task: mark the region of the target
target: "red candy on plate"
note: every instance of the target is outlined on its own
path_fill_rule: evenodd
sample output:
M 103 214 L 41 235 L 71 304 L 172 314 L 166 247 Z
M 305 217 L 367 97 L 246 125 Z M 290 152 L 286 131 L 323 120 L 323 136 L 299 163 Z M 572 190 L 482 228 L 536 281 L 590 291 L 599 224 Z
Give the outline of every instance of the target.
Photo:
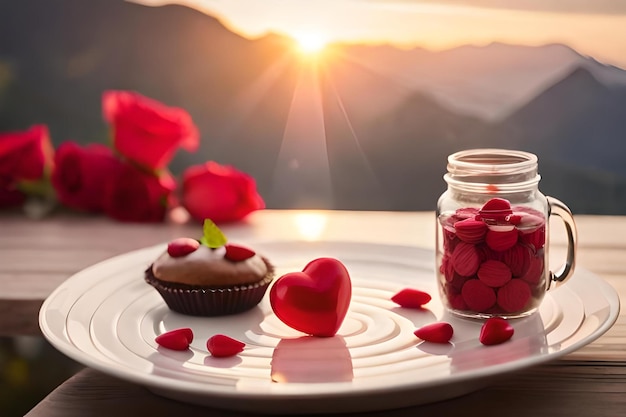
M 206 345 L 208 350 L 213 357 L 228 357 L 236 355 L 241 352 L 242 352 L 245 346 L 245 343 L 222 334 L 216 334 L 208 339 Z
M 396 303 L 402 307 L 409 308 L 421 308 L 425 304 L 431 301 L 432 297 L 426 292 L 415 289 L 409 288 L 405 288 L 392 296 L 391 300 Z
M 189 345 L 193 340 L 193 331 L 189 328 L 181 328 L 179 329 L 171 330 L 156 337 L 155 340 L 156 343 L 165 348 L 173 350 L 184 350 L 188 349 Z
M 453 335 L 453 328 L 449 323 L 445 322 L 439 322 L 435 323 L 432 323 L 421 327 L 414 332 L 415 336 L 425 341 L 433 343 L 448 343 Z
M 496 317 L 487 319 L 480 329 L 479 340 L 483 345 L 496 345 L 508 341 L 514 335 L 514 329 L 508 321 L 502 318 Z
M 335 335 L 343 322 L 346 315 L 351 301 L 352 287 L 349 273 L 345 266 L 339 260 L 332 258 L 318 258 L 309 262 L 301 272 L 291 272 L 283 275 L 276 280 L 270 291 L 270 305 L 275 315 L 285 324 L 294 329 L 313 336 L 324 337 L 330 337 Z

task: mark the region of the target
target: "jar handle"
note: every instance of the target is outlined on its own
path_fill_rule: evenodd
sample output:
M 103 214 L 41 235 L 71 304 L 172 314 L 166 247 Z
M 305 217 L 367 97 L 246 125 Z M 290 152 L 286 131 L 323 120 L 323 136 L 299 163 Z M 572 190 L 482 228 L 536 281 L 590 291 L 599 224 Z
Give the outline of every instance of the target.
M 568 207 L 561 201 L 553 197 L 547 196 L 549 211 L 549 215 L 553 214 L 561 218 L 565 226 L 567 237 L 567 255 L 565 263 L 554 273 L 550 271 L 550 279 L 548 285 L 548 288 L 553 280 L 558 285 L 562 284 L 573 274 L 575 267 L 577 240 L 577 228 L 572 214 Z

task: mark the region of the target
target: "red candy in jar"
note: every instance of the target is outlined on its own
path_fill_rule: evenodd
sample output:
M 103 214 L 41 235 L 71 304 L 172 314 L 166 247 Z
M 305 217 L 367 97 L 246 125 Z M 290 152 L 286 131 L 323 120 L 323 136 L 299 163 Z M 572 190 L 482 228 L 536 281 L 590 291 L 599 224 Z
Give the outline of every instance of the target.
M 547 268 L 546 241 L 549 214 L 554 211 L 567 223 L 570 249 L 563 273 L 553 278 L 557 281 L 563 281 L 573 273 L 575 246 L 575 224 L 570 212 L 564 204 L 557 200 L 543 195 L 538 188 L 539 179 L 537 157 L 527 152 L 496 149 L 476 149 L 456 153 L 448 157 L 448 173 L 443 177 L 449 186 L 437 203 L 437 273 L 440 293 L 444 306 L 454 314 L 472 318 L 485 318 L 497 316 L 509 318 L 522 317 L 533 313 L 538 307 L 550 285 L 552 275 Z

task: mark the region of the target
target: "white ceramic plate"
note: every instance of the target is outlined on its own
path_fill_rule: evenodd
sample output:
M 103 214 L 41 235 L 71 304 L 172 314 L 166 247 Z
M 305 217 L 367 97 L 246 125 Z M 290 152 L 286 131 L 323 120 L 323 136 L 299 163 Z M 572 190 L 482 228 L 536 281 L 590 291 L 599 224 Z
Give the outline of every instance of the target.
M 326 255 L 341 260 L 351 273 L 353 296 L 348 314 L 337 335 L 331 338 L 308 337 L 286 326 L 273 315 L 266 296 L 259 306 L 245 313 L 228 317 L 204 318 L 186 316 L 170 311 L 155 290 L 143 280 L 144 270 L 166 247 L 161 245 L 129 253 L 97 264 L 74 275 L 53 292 L 43 305 L 40 314 L 40 325 L 44 335 L 61 352 L 85 365 L 145 386 L 157 394 L 187 402 L 231 409 L 271 413 L 308 413 L 368 411 L 401 407 L 451 398 L 480 388 L 506 373 L 554 359 L 590 343 L 608 330 L 619 315 L 619 300 L 615 291 L 597 276 L 580 268 L 564 286 L 549 291 L 538 313 L 512 322 L 516 333 L 511 340 L 501 345 L 486 347 L 479 344 L 478 335 L 481 323 L 447 316 L 437 295 L 432 252 L 412 247 L 336 242 L 266 242 L 253 245 L 277 266 L 277 275 L 300 270 L 312 259 Z M 439 320 L 451 321 L 455 331 L 451 344 L 443 345 L 420 342 L 412 333 L 417 327 Z M 205 345 L 207 339 L 218 332 L 246 342 L 246 349 L 236 357 L 218 359 L 211 356 Z M 195 333 L 190 350 L 181 352 L 161 348 L 153 341 L 158 334 L 180 327 L 190 327 Z M 423 289 L 433 295 L 433 299 L 423 311 L 400 308 L 390 301 L 391 296 L 404 287 Z

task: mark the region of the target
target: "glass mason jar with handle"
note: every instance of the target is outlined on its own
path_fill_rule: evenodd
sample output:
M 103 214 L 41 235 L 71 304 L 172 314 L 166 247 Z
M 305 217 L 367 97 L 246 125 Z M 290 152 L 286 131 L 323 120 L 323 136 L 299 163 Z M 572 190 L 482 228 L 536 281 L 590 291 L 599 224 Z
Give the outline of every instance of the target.
M 521 151 L 498 149 L 472 149 L 454 153 L 448 157 L 447 172 L 444 177 L 448 187 L 438 200 L 436 213 L 437 217 L 436 268 L 439 290 L 444 306 L 455 315 L 472 318 L 504 317 L 513 318 L 526 316 L 536 311 L 552 282 L 561 283 L 571 276 L 574 269 L 577 234 L 574 220 L 567 206 L 555 198 L 544 196 L 539 190 L 538 158 L 533 154 Z M 552 214 L 559 216 L 564 223 L 568 239 L 567 260 L 555 274 L 548 269 L 548 240 L 549 218 Z

